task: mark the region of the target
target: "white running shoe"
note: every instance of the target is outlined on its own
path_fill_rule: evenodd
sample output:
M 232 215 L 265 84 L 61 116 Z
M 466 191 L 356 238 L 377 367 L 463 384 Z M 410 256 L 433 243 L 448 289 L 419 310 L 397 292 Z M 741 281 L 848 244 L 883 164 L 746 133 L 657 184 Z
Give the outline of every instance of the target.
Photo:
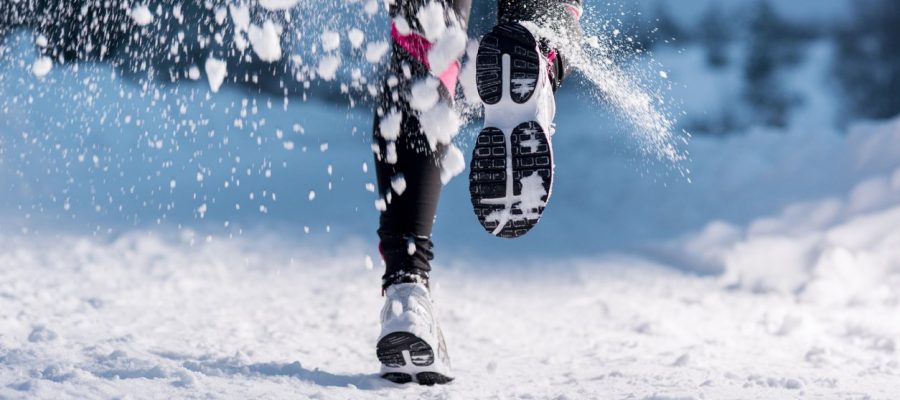
M 381 315 L 382 331 L 377 344 L 377 357 L 382 364 L 381 376 L 385 379 L 398 383 L 416 382 L 423 385 L 444 384 L 454 379 L 450 376 L 450 363 L 443 335 L 434 313 L 433 304 L 428 287 L 419 283 L 402 283 L 388 287 L 385 294 L 386 300 Z
M 554 51 L 547 55 L 543 54 L 534 35 L 521 24 L 513 22 L 496 25 L 481 41 L 476 59 L 476 80 L 478 92 L 484 105 L 485 115 L 484 128 L 476 139 L 470 166 L 470 194 L 475 213 L 483 227 L 491 234 L 506 238 L 514 238 L 526 234 L 539 220 L 551 193 L 553 166 L 552 150 L 550 141 L 555 113 L 555 102 L 550 72 L 556 55 Z

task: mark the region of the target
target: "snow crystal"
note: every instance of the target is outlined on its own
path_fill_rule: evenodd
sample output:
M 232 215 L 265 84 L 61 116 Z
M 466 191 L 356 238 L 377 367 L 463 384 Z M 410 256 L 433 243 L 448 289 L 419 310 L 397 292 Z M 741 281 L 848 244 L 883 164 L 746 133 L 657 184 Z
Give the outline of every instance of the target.
M 360 48 L 365 38 L 363 31 L 357 28 L 353 28 L 348 31 L 347 35 L 351 45 L 354 48 Z
M 376 42 L 371 42 L 367 45 L 365 55 L 365 59 L 370 63 L 374 64 L 380 62 L 389 49 L 389 44 L 385 41 L 378 41 Z
M 48 43 L 47 37 L 42 34 L 41 34 L 36 37 L 34 41 L 35 45 L 36 45 L 43 48 L 43 47 L 47 47 Z
M 205 68 L 211 91 L 215 93 L 219 90 L 227 74 L 227 66 L 226 62 L 210 57 L 205 61 Z
M 443 35 L 446 28 L 446 23 L 444 13 L 444 6 L 438 1 L 432 0 L 418 11 L 416 16 L 423 30 L 423 34 L 427 40 L 433 43 Z
M 417 82 L 412 85 L 409 101 L 410 107 L 418 111 L 427 111 L 433 108 L 439 100 L 438 88 L 440 84 L 440 81 L 431 77 L 428 77 Z
M 479 43 L 475 40 L 470 40 L 467 47 L 466 54 L 467 61 L 464 64 L 459 76 L 459 82 L 462 88 L 465 100 L 469 104 L 476 106 L 482 103 L 481 99 L 478 93 L 476 75 L 476 60 Z
M 219 25 L 223 24 L 227 16 L 228 10 L 224 7 L 218 7 L 220 8 L 216 8 L 214 16 L 215 22 Z
M 377 12 L 378 8 L 378 4 L 376 0 L 370 0 L 365 4 L 364 9 L 364 11 L 367 15 L 372 16 Z
M 321 58 L 318 63 L 317 72 L 319 76 L 326 81 L 330 81 L 335 79 L 337 74 L 337 70 L 341 64 L 341 60 L 339 56 L 335 55 L 329 55 Z
M 53 63 L 51 58 L 44 56 L 34 61 L 32 65 L 31 70 L 32 74 L 38 77 L 43 77 L 47 75 L 53 67 Z
M 250 26 L 250 11 L 248 6 L 241 4 L 230 4 L 228 8 L 232 19 L 232 22 L 235 26 L 235 31 L 242 32 L 247 31 Z
M 374 264 L 372 258 L 368 255 L 366 255 L 364 261 L 365 268 L 368 270 L 372 270 L 374 268 Z
M 381 118 L 379 125 L 380 134 L 384 139 L 392 141 L 398 139 L 401 131 L 402 114 L 393 108 L 388 114 Z
M 447 148 L 441 160 L 441 178 L 442 184 L 446 185 L 454 177 L 465 171 L 465 159 L 461 150 L 451 143 Z
M 241 6 L 237 5 L 229 5 L 229 11 L 231 15 L 233 24 L 235 25 L 233 35 L 234 33 L 234 45 L 236 49 L 242 52 L 246 50 L 248 46 L 247 40 L 244 34 L 247 32 L 250 26 L 250 20 L 249 7 L 245 5 Z
M 525 22 L 526 27 L 544 37 L 559 40 L 551 44 L 566 54 L 571 65 L 582 73 L 591 84 L 596 101 L 613 105 L 619 115 L 628 121 L 635 129 L 635 135 L 641 142 L 641 151 L 660 160 L 668 161 L 684 175 L 687 170 L 679 163 L 687 159 L 687 152 L 679 146 L 687 141 L 687 137 L 678 135 L 673 131 L 677 123 L 669 110 L 659 108 L 658 94 L 642 82 L 641 76 L 621 67 L 610 58 L 609 52 L 613 45 L 603 43 L 598 49 L 591 46 L 581 46 L 581 43 L 568 42 L 549 27 L 540 27 L 532 23 Z M 616 29 L 613 36 L 621 33 Z
M 277 11 L 290 9 L 299 3 L 299 0 L 259 0 L 259 5 L 263 8 L 272 11 Z
M 322 33 L 321 37 L 322 49 L 325 51 L 332 51 L 340 47 L 340 34 L 337 32 L 327 30 Z
M 182 8 L 181 4 L 176 4 L 173 6 L 172 13 L 173 15 L 179 23 L 183 23 L 183 17 Z
M 320 148 L 320 152 L 325 152 L 329 149 L 329 145 L 326 141 L 325 143 L 321 143 L 319 147 Z
M 308 195 L 308 199 L 309 201 L 313 201 L 316 197 L 316 192 L 311 190 Z
M 391 186 L 394 191 L 398 195 L 402 195 L 405 191 L 407 184 L 405 178 L 402 174 L 396 174 L 391 180 Z
M 282 54 L 280 39 L 280 28 L 275 25 L 271 20 L 266 20 L 261 28 L 255 24 L 250 26 L 248 33 L 249 39 L 254 52 L 262 61 L 271 62 L 277 61 L 281 58 Z
M 450 65 L 458 60 L 463 54 L 466 48 L 467 38 L 466 33 L 461 29 L 454 27 L 446 32 L 434 45 L 430 50 L 427 55 L 431 70 L 434 74 L 439 74 L 446 70 Z
M 188 77 L 192 80 L 198 80 L 200 77 L 200 71 L 198 67 L 196 66 L 191 66 L 189 69 L 188 73 Z
M 452 139 L 458 132 L 460 123 L 460 119 L 456 112 L 447 104 L 443 102 L 425 112 L 420 117 L 421 125 L 432 150 L 436 149 L 438 144 L 449 144 Z
M 398 155 L 396 149 L 396 144 L 394 141 L 390 141 L 386 144 L 385 155 L 385 162 L 388 164 L 396 164 L 398 160 Z
M 139 26 L 146 26 L 154 21 L 154 17 L 147 5 L 142 4 L 134 6 L 131 10 L 130 15 L 135 24 Z
M 408 21 L 403 16 L 399 15 L 393 19 L 393 25 L 397 30 L 399 34 L 404 35 L 408 35 L 413 31 L 409 25 Z
M 387 204 L 385 199 L 381 198 L 375 201 L 375 208 L 380 211 L 382 212 L 386 211 L 387 207 Z

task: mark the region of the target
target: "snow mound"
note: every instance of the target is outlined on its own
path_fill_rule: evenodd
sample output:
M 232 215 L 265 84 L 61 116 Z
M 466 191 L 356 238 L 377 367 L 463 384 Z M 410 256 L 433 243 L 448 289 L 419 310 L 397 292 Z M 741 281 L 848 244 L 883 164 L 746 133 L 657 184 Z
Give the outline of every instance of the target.
M 689 269 L 707 273 L 721 274 L 722 284 L 755 292 L 773 292 L 793 295 L 802 301 L 830 305 L 865 304 L 893 301 L 893 288 L 900 282 L 900 197 L 900 119 L 884 123 L 859 125 L 853 128 L 841 147 L 842 156 L 832 161 L 846 166 L 844 170 L 856 184 L 848 191 L 840 195 L 789 204 L 779 214 L 755 219 L 744 227 L 721 221 L 711 221 L 704 229 L 661 246 L 663 252 Z

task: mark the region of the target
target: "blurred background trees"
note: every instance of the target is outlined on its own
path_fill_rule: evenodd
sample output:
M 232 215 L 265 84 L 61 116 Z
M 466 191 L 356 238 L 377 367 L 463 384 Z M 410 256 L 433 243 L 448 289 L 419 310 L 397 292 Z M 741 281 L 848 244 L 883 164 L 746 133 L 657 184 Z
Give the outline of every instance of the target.
M 850 19 L 836 29 L 837 59 L 835 66 L 836 75 L 845 94 L 846 104 L 854 116 L 868 118 L 889 118 L 900 112 L 900 2 L 893 0 L 857 0 L 858 5 Z

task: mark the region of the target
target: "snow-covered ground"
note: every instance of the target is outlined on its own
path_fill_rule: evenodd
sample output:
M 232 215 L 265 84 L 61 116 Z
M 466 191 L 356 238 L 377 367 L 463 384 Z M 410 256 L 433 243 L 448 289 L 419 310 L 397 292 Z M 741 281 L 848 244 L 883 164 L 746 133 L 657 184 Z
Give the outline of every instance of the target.
M 728 275 L 699 277 L 628 255 L 567 259 L 551 264 L 514 260 L 477 264 L 441 262 L 434 291 L 449 342 L 457 380 L 444 387 L 394 386 L 378 379 L 373 349 L 381 300 L 377 283 L 380 271 L 366 268 L 365 250 L 353 243 L 342 249 L 309 249 L 298 243 L 264 235 L 227 240 L 195 241 L 185 232 L 168 237 L 136 232 L 108 240 L 71 236 L 32 238 L 4 237 L 0 255 L 0 398 L 398 398 L 535 398 L 539 399 L 632 398 L 642 399 L 809 398 L 891 399 L 900 389 L 897 341 L 900 336 L 900 270 L 897 265 L 900 234 L 888 233 L 874 251 L 853 241 L 863 234 L 885 234 L 884 228 L 900 223 L 900 208 L 842 224 L 823 235 L 843 245 L 819 260 L 809 287 L 817 294 L 750 290 L 729 283 Z M 735 257 L 761 269 L 756 277 L 775 281 L 804 263 L 751 240 L 738 246 Z M 853 298 L 831 297 L 827 290 L 848 293 L 844 283 L 858 290 Z M 872 279 L 854 279 L 858 270 L 880 273 Z M 793 246 L 791 239 L 781 237 L 775 249 Z

